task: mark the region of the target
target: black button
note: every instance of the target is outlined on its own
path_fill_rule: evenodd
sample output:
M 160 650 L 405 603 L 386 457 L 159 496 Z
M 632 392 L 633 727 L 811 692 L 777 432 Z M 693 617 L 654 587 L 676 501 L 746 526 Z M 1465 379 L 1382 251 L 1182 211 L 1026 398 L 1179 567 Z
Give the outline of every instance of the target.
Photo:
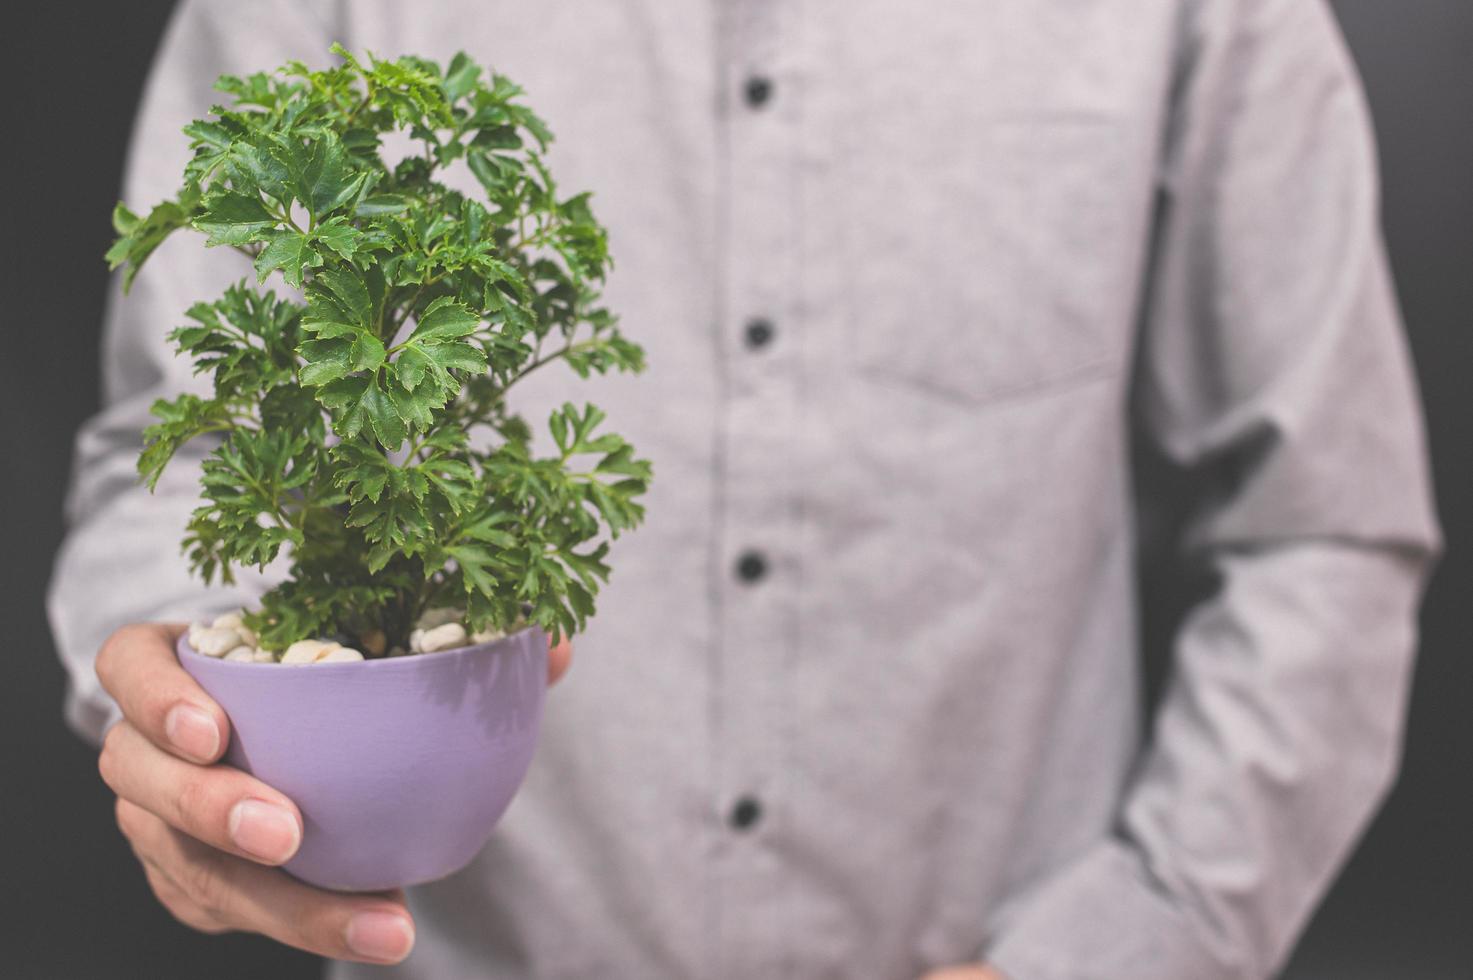
M 766 559 L 759 553 L 754 551 L 749 551 L 740 556 L 736 566 L 737 575 L 745 582 L 756 582 L 765 576 L 767 569 Z
M 768 79 L 761 76 L 753 76 L 746 81 L 744 91 L 747 104 L 755 109 L 767 103 L 771 97 L 773 89 L 773 83 Z
M 759 349 L 765 346 L 773 339 L 774 329 L 772 322 L 764 318 L 756 318 L 748 322 L 745 329 L 746 343 L 750 349 Z
M 747 830 L 754 826 L 760 819 L 762 815 L 762 807 L 758 800 L 748 795 L 738 800 L 733 807 L 729 815 L 729 822 L 732 827 L 738 830 Z

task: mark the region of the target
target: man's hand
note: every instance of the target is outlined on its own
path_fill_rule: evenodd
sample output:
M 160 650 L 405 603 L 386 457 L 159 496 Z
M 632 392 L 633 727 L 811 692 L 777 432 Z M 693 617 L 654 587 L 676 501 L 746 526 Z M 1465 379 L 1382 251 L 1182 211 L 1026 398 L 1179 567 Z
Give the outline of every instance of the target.
M 228 743 L 229 723 L 224 712 L 178 664 L 173 648 L 183 626 L 148 624 L 123 627 L 108 639 L 97 658 L 96 671 L 104 687 L 120 705 L 124 717 L 108 731 L 99 760 L 101 777 L 117 795 L 116 821 L 138 857 L 156 897 L 180 921 L 203 932 L 252 931 L 325 957 L 392 964 L 405 958 L 414 944 L 414 925 L 401 892 L 353 895 L 312 888 L 275 869 L 295 854 L 302 837 L 302 819 L 293 801 L 250 775 L 217 763 Z M 563 676 L 572 658 L 567 640 L 549 651 L 549 684 Z
M 963 965 L 931 971 L 924 975 L 920 980 L 1008 980 L 1002 974 L 984 965 Z
M 560 642 L 555 645 L 550 646 L 548 655 L 549 669 L 548 684 L 550 686 L 558 682 L 570 667 L 573 652 L 570 638 L 564 636 Z

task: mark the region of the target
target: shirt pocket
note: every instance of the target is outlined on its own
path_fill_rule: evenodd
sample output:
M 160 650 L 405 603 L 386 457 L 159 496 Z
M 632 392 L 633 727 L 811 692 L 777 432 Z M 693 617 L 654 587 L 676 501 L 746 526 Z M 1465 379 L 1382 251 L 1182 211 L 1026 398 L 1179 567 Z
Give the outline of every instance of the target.
M 1123 172 L 1118 163 L 1119 130 L 1111 119 L 1067 116 L 981 121 L 932 146 L 931 161 L 887 154 L 864 155 L 850 161 L 852 186 L 871 203 L 854 202 L 855 242 L 863 256 L 850 283 L 852 368 L 861 379 L 885 385 L 901 385 L 953 401 L 979 403 L 1093 377 L 1120 360 L 1114 342 L 1129 301 L 1121 275 Z

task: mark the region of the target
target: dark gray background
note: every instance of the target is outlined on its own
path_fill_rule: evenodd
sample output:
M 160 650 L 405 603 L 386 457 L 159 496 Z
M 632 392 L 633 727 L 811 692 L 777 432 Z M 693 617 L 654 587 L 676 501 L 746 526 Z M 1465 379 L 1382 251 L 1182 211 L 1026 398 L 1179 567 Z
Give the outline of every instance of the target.
M 14 9 L 4 37 L 3 264 L 7 301 L 0 337 L 0 590 L 5 642 L 0 661 L 5 777 L 0 787 L 3 918 L 0 975 L 18 978 L 310 977 L 318 961 L 253 938 L 195 936 L 156 907 L 112 821 L 110 797 L 95 775 L 95 754 L 66 731 L 59 720 L 63 678 L 52 649 L 41 603 L 51 559 L 62 532 L 60 508 L 74 428 L 96 408 L 98 331 L 107 276 L 99 259 L 110 239 L 108 221 L 136 99 L 171 2 L 137 0 L 124 4 L 30 3 Z M 1450 547 L 1428 597 L 1403 773 L 1397 789 L 1312 925 L 1286 976 L 1298 980 L 1467 978 L 1473 965 L 1473 738 L 1465 713 L 1473 672 L 1467 641 L 1473 573 L 1466 551 L 1473 512 L 1464 499 L 1473 473 L 1473 391 L 1468 380 L 1473 344 L 1467 321 L 1473 298 L 1473 8 L 1469 0 L 1339 0 L 1335 5 L 1366 80 L 1381 140 L 1387 232 L 1427 406 L 1441 508 Z M 1149 559 L 1143 566 L 1151 663 L 1158 667 L 1164 640 L 1189 593 L 1166 563 Z M 1143 459 L 1143 488 L 1169 517 L 1190 492 L 1191 478 Z

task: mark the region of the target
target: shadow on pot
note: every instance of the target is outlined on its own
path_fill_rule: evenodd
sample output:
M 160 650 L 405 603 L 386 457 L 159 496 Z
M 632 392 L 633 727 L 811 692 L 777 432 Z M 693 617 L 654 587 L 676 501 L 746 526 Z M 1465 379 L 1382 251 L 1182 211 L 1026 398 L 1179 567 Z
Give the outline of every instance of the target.
M 305 882 L 325 888 L 355 891 L 382 890 L 433 881 L 461 869 L 476 855 L 511 802 L 530 765 L 540 724 L 548 670 L 546 634 L 535 626 L 491 643 L 428 654 L 354 662 L 291 666 L 232 662 L 199 655 L 182 636 L 177 646 L 181 665 L 226 711 L 233 727 L 226 761 L 278 789 L 296 802 L 305 821 L 301 848 L 284 869 Z

